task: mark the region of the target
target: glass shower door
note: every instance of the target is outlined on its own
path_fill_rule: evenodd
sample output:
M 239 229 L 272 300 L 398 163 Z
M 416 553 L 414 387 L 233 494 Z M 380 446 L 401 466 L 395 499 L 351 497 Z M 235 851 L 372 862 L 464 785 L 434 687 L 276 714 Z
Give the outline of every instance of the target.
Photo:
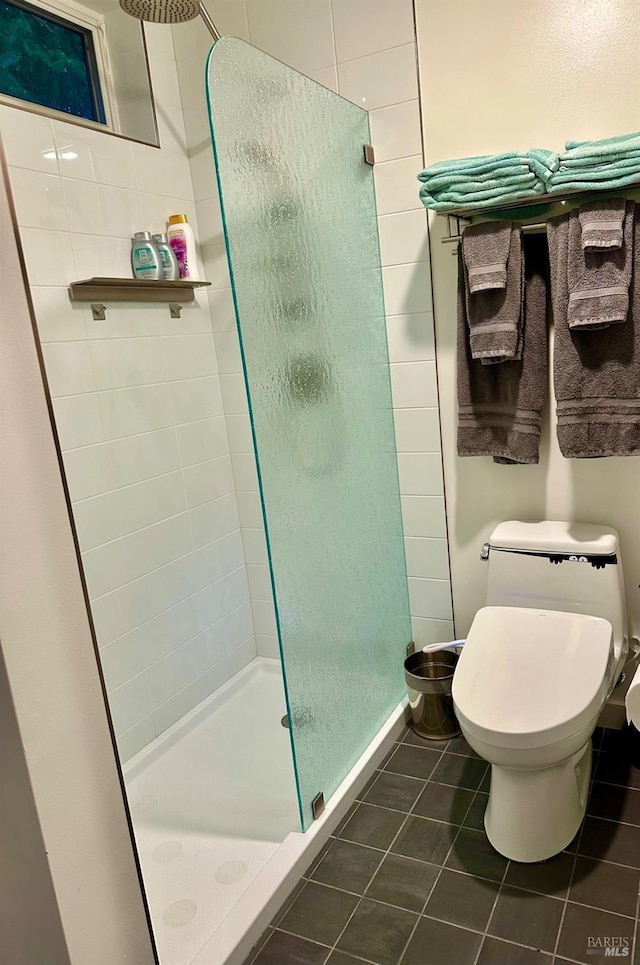
M 320 792 L 328 799 L 403 696 L 403 659 L 411 637 L 372 168 L 364 161 L 363 146 L 370 141 L 367 112 L 235 37 L 222 39 L 213 47 L 208 64 L 208 98 L 217 171 L 255 445 L 303 828 L 313 820 L 312 802 Z

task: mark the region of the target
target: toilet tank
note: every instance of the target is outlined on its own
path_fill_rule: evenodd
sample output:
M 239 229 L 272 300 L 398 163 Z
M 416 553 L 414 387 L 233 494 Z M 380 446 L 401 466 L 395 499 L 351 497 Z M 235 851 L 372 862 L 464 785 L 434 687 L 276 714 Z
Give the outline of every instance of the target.
M 497 525 L 483 549 L 483 559 L 487 559 L 488 573 L 486 597 L 487 605 L 528 607 L 573 612 L 606 618 L 613 627 L 615 657 L 619 660 L 626 651 L 627 626 L 624 585 L 618 535 L 614 529 L 598 525 L 551 521 L 528 523 L 507 520 Z

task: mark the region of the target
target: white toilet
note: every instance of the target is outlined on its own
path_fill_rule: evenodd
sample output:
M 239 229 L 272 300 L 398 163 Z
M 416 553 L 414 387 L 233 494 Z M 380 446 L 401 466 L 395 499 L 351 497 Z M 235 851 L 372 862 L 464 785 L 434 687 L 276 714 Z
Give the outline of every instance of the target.
M 605 702 L 617 682 L 628 652 L 625 600 L 618 534 L 607 527 L 554 521 L 527 523 L 511 521 L 498 524 L 482 554 L 488 565 L 487 605 L 476 613 L 453 678 L 453 699 L 461 730 L 471 747 L 491 765 L 491 786 L 484 827 L 494 848 L 507 857 L 520 862 L 538 862 L 559 853 L 572 841 L 585 813 L 591 767 L 591 736 Z

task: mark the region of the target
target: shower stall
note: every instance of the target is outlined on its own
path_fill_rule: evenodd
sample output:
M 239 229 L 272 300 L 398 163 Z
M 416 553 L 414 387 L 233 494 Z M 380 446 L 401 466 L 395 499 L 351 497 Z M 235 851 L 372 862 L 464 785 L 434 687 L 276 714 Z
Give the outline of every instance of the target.
M 197 511 L 217 483 L 208 438 L 206 379 L 198 377 L 187 389 L 170 387 L 168 417 L 190 424 L 177 427 L 179 443 L 190 448 L 193 468 L 183 474 L 189 520 L 183 540 L 181 503 L 170 510 L 166 530 L 177 548 L 155 555 L 156 567 L 144 585 L 124 554 L 117 574 L 79 538 L 121 760 L 137 849 L 161 965 L 240 963 L 282 899 L 334 828 L 403 723 L 403 664 L 411 634 L 373 178 L 366 111 L 241 40 L 223 36 L 209 53 L 206 81 L 212 140 L 211 178 L 217 178 L 250 419 L 252 454 L 258 474 L 260 518 L 253 530 L 243 531 L 230 501 L 217 497 L 211 533 Z M 251 534 L 265 531 L 265 560 L 254 568 L 271 596 L 279 650 L 266 654 L 255 647 L 249 608 L 229 603 L 236 585 L 245 585 Z M 126 440 L 136 439 L 138 393 L 118 417 L 127 421 Z M 132 727 L 131 696 L 148 706 L 161 708 Z M 163 466 L 170 439 L 160 427 L 154 459 Z M 224 636 L 231 624 L 243 644 L 231 653 Z M 138 674 L 143 646 L 158 661 Z M 136 529 L 148 525 L 143 503 L 138 499 Z M 180 647 L 169 652 L 171 634 L 180 620 Z M 135 677 L 122 695 L 123 661 Z M 169 380 L 179 363 L 164 354 Z M 128 632 L 129 609 L 140 625 Z M 189 689 L 189 705 L 175 698 Z M 148 376 L 157 394 L 160 376 Z M 123 583 L 125 596 L 112 594 Z

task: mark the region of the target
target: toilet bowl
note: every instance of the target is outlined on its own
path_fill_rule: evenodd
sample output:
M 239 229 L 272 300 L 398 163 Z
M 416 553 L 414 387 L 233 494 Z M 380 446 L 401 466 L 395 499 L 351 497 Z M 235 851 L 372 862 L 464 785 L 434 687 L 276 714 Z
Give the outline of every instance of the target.
M 494 848 L 507 857 L 520 862 L 537 862 L 563 851 L 575 836 L 585 812 L 591 767 L 591 738 L 601 710 L 613 686 L 617 665 L 612 624 L 606 619 L 581 613 L 523 607 L 489 606 L 477 611 L 453 679 L 453 702 L 463 735 L 475 752 L 491 764 L 491 785 L 484 826 Z

